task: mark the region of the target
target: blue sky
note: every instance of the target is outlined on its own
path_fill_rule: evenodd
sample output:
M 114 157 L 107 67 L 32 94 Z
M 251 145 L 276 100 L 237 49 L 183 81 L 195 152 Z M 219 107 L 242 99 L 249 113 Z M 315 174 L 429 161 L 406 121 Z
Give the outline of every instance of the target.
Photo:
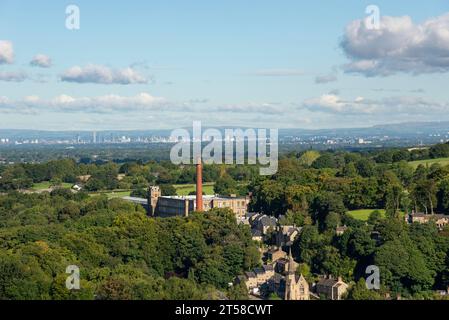
M 408 1 L 277 1 L 234 0 L 208 1 L 10 1 L 0 0 L 0 128 L 67 129 L 145 129 L 190 126 L 193 119 L 200 119 L 205 124 L 214 126 L 285 127 L 319 128 L 367 126 L 382 123 L 409 121 L 449 120 L 449 92 L 446 88 L 449 78 L 449 2 L 436 0 L 412 4 Z M 371 4 L 379 6 L 381 20 L 380 29 L 372 32 L 354 22 L 366 17 L 365 8 Z M 68 30 L 65 26 L 66 8 L 71 3 L 80 8 L 80 30 Z

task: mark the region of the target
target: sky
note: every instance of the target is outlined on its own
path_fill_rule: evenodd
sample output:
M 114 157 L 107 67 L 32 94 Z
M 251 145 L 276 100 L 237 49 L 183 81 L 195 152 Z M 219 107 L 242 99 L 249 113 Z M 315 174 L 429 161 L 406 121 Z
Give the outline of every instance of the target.
M 191 126 L 193 120 L 201 120 L 204 126 L 268 128 L 322 128 L 363 127 L 381 124 L 417 121 L 449 121 L 449 4 L 448 0 L 410 1 L 355 1 L 239 0 L 77 1 L 43 1 L 0 0 L 0 129 L 85 130 L 126 129 L 171 129 Z M 76 21 L 69 5 L 75 5 L 79 10 L 79 29 L 68 28 Z M 375 12 L 366 10 L 371 4 L 378 8 L 378 24 Z

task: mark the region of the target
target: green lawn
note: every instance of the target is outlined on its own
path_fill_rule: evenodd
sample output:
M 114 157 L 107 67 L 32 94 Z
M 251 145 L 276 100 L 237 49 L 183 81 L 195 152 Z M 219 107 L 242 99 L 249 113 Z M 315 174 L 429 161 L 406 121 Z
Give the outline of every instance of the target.
M 177 195 L 182 196 L 189 195 L 189 193 L 197 191 L 196 190 L 195 184 L 185 184 L 183 185 L 174 185 L 175 188 L 177 192 Z M 214 195 L 214 183 L 204 183 L 203 186 L 203 192 L 207 195 Z
M 37 191 L 44 190 L 48 189 L 52 187 L 50 182 L 49 181 L 46 181 L 42 182 L 33 184 L 32 189 Z M 60 186 L 60 187 L 65 188 L 71 188 L 73 184 L 69 183 L 62 183 Z
M 363 221 L 367 221 L 371 213 L 376 210 L 380 212 L 383 219 L 384 217 L 385 219 L 386 210 L 382 209 L 358 209 L 360 210 L 356 210 L 348 211 L 347 214 L 355 219 L 357 219 Z M 404 212 L 399 212 L 399 216 L 402 217 L 404 216 Z
M 127 197 L 125 196 L 130 196 L 131 192 L 130 190 L 120 190 L 116 191 L 105 191 L 95 192 L 88 194 L 92 197 L 102 195 L 106 195 L 108 198 L 109 199 Z
M 431 165 L 434 163 L 438 163 L 441 165 L 449 165 L 449 158 L 435 158 L 437 159 L 432 159 L 413 161 L 409 162 L 409 164 L 415 168 L 419 166 L 421 164 L 425 166 L 428 165 L 430 166 Z
M 367 221 L 371 213 L 376 210 L 376 209 L 360 209 L 361 210 L 356 210 L 348 211 L 347 214 L 355 219 L 361 220 L 363 221 Z M 385 210 L 383 209 L 377 209 L 380 213 L 381 213 L 382 217 L 385 217 Z

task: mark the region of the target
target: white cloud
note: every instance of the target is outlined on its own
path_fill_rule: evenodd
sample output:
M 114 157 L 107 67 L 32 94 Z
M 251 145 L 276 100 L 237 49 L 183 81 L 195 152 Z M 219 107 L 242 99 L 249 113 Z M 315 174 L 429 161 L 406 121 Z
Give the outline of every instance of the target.
M 47 83 L 49 78 L 50 78 L 50 75 L 37 73 L 38 74 L 30 74 L 26 72 L 22 71 L 0 71 L 0 81 L 13 82 L 23 82 L 27 80 L 32 81 L 36 83 Z
M 282 113 L 283 111 L 281 106 L 277 104 L 273 103 L 249 103 L 247 104 L 231 104 L 215 107 L 209 110 L 214 112 L 233 113 L 238 113 L 245 114 L 243 113 L 265 114 L 270 114 L 270 115 Z
M 261 121 L 269 122 L 281 118 L 286 114 L 290 114 L 295 111 L 295 105 L 290 104 L 288 107 L 276 102 L 268 103 L 257 103 L 253 102 L 238 104 L 231 104 L 214 106 L 208 103 L 197 104 L 190 101 L 171 101 L 161 97 L 155 97 L 146 92 L 133 96 L 123 96 L 114 94 L 90 97 L 76 97 L 71 95 L 63 94 L 49 99 L 45 99 L 35 95 L 30 95 L 16 100 L 3 97 L 0 101 L 0 114 L 10 114 L 14 115 L 29 114 L 47 114 L 54 118 L 66 115 L 68 121 L 82 117 L 115 117 L 116 123 L 123 122 L 134 123 L 137 119 L 141 120 L 150 115 L 159 123 L 166 125 L 185 124 L 186 121 L 199 120 L 209 123 L 209 122 L 227 124 L 256 123 L 255 116 Z
M 360 99 L 352 101 L 343 101 L 339 96 L 332 94 L 325 94 L 318 98 L 314 98 L 303 101 L 302 107 L 311 111 L 337 113 L 346 112 L 344 113 L 365 112 L 365 111 L 360 104 Z
M 161 97 L 156 97 L 144 92 L 134 96 L 124 96 L 113 94 L 91 97 L 75 97 L 70 95 L 64 94 L 59 95 L 50 99 L 43 99 L 36 95 L 27 96 L 19 100 L 11 100 L 5 97 L 0 102 L 0 110 L 4 110 L 8 109 L 9 113 L 15 110 L 44 111 L 63 113 L 91 113 L 102 114 L 113 113 L 117 114 L 132 113 L 143 114 L 149 111 L 153 114 L 157 114 L 170 113 L 170 116 L 175 116 L 175 112 L 181 119 L 185 118 L 185 114 L 196 115 L 202 114 L 211 117 L 213 114 L 222 119 L 224 114 L 246 115 L 253 114 L 268 116 L 285 113 L 285 107 L 278 103 L 253 103 L 232 104 L 212 106 L 206 101 L 199 103 L 194 99 L 187 101 L 174 102 Z
M 128 97 L 116 95 L 114 94 L 89 98 L 85 97 L 81 98 L 76 98 L 66 95 L 61 95 L 51 100 L 49 105 L 53 108 L 61 111 L 82 112 L 92 112 L 97 113 L 114 112 L 133 111 L 156 110 L 160 110 L 166 102 L 165 99 L 161 98 L 155 97 L 147 93 L 141 93 L 137 95 Z
M 0 40 L 0 65 L 3 64 L 12 64 L 14 61 L 14 52 L 12 43 L 10 41 Z
M 411 97 L 407 96 L 391 97 L 380 99 L 367 99 L 363 97 L 358 97 L 351 99 L 345 99 L 333 94 L 325 94 L 320 97 L 306 100 L 300 105 L 300 109 L 306 109 L 313 112 L 318 112 L 343 115 L 378 115 L 384 118 L 393 115 L 397 116 L 400 115 L 440 115 L 449 112 L 449 103 L 432 101 L 421 97 Z
M 28 76 L 26 73 L 22 72 L 1 72 L 0 70 L 0 81 L 15 82 L 21 82 L 25 81 L 28 77 Z
M 61 80 L 66 82 L 87 83 L 110 84 L 119 84 L 123 85 L 134 84 L 144 84 L 149 83 L 147 79 L 132 68 L 114 69 L 104 66 L 91 64 L 84 67 L 76 66 L 73 67 L 64 72 L 61 76 Z
M 39 54 L 34 57 L 33 58 L 30 63 L 31 66 L 46 68 L 50 68 L 52 65 L 52 61 L 50 57 L 46 55 L 40 54 Z
M 74 97 L 63 94 L 51 99 L 42 99 L 37 96 L 28 96 L 20 100 L 13 101 L 3 96 L 0 100 L 0 111 L 7 110 L 10 112 L 24 110 L 24 109 L 38 111 L 69 112 L 92 113 L 114 113 L 136 111 L 160 111 L 170 106 L 164 98 L 155 97 L 147 93 L 141 93 L 135 96 L 131 96 L 107 95 L 95 97 Z
M 22 71 L 0 71 L 0 81 L 13 82 L 23 82 L 27 80 L 34 81 L 32 82 L 39 83 L 47 83 L 50 76 L 51 75 L 45 74 L 30 74 L 26 72 Z
M 0 96 L 0 106 L 5 106 L 9 104 L 9 100 L 8 98 L 4 96 Z
M 358 73 L 367 76 L 387 76 L 398 73 L 410 73 L 415 74 L 445 72 L 449 72 L 449 12 L 441 16 L 429 19 L 420 24 L 414 24 L 410 16 L 396 17 L 382 16 L 379 30 L 367 28 L 364 20 L 356 20 L 350 23 L 346 28 L 341 46 L 347 56 L 351 61 L 343 67 L 347 73 Z
M 24 104 L 15 102 L 4 96 L 0 96 L 0 114 L 21 114 L 19 115 L 28 114 L 32 114 L 36 112 L 36 111 Z

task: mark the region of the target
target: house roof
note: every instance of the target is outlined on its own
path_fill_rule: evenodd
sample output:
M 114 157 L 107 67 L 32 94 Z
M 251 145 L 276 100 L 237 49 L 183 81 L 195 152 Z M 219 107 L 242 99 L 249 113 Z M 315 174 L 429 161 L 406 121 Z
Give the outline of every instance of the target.
M 261 224 L 265 227 L 275 227 L 277 224 L 277 222 L 275 218 L 274 217 L 262 216 L 259 220 Z
M 273 265 L 263 265 L 262 268 L 266 271 L 273 271 L 274 269 Z
M 411 214 L 411 217 L 428 218 L 434 218 L 439 219 L 444 218 L 449 219 L 449 215 L 441 214 L 432 214 L 434 215 L 429 214 L 419 213 L 414 213 L 416 214 Z
M 251 223 L 253 223 L 262 217 L 263 215 L 259 213 L 255 213 L 257 214 L 254 214 L 250 216 L 249 217 L 249 221 L 250 219 Z
M 259 213 L 253 212 L 248 212 L 245 214 L 246 218 L 250 218 L 258 214 Z
M 279 284 L 280 282 L 284 280 L 284 277 L 281 275 L 277 273 L 275 273 L 274 276 L 269 279 L 270 282 Z
M 265 270 L 262 268 L 256 268 L 255 267 L 254 272 L 256 275 L 258 274 L 262 274 L 265 273 Z
M 319 285 L 327 287 L 331 287 L 335 286 L 338 282 L 338 280 L 334 279 L 320 279 L 322 280 L 318 281 L 317 285 Z
M 285 258 L 281 258 L 277 260 L 276 263 L 279 264 L 284 265 L 288 264 L 289 260 Z
M 123 200 L 139 204 L 146 205 L 148 202 L 148 200 L 144 198 L 134 197 L 128 196 L 124 196 L 126 197 L 122 197 Z
M 299 234 L 302 230 L 302 227 L 292 227 L 294 228 L 290 228 L 287 233 L 287 237 L 288 235 L 289 237 L 293 235 L 295 232 Z
M 295 281 L 298 282 L 302 279 L 305 281 L 305 279 L 303 275 L 301 273 L 300 275 L 296 274 L 295 277 Z

